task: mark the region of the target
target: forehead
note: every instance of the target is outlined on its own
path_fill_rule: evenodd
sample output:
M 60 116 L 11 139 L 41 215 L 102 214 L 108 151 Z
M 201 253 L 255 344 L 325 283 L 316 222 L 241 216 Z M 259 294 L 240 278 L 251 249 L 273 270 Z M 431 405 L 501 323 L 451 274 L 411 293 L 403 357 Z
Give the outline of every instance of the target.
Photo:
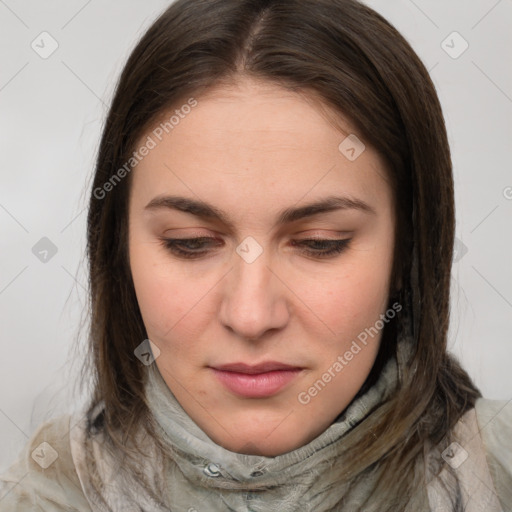
M 385 198 L 387 185 L 384 163 L 378 154 L 368 144 L 356 159 L 349 159 L 343 151 L 353 140 L 352 127 L 340 116 L 335 116 L 312 95 L 293 92 L 273 84 L 246 80 L 235 84 L 220 86 L 168 110 L 139 140 L 137 148 L 151 140 L 152 148 L 133 170 L 132 195 L 135 201 L 148 201 L 157 194 L 180 192 L 207 199 L 211 202 L 221 201 L 226 208 L 244 203 L 265 212 L 273 205 L 280 206 L 327 193 L 339 192 L 375 203 Z M 355 146 L 358 153 L 362 146 Z

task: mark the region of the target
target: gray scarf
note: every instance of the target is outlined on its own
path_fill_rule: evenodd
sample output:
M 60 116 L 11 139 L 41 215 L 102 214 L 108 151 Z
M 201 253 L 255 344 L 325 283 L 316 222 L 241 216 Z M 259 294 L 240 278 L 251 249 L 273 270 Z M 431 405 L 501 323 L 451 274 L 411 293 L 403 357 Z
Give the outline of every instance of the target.
M 87 435 L 84 421 L 71 432 L 71 446 L 76 468 L 86 496 L 94 511 L 105 512 L 155 511 L 160 512 L 243 512 L 278 512 L 307 511 L 316 512 L 358 512 L 369 494 L 377 475 L 370 470 L 356 485 L 342 481 L 336 471 L 336 461 L 342 451 L 344 435 L 367 417 L 395 388 L 399 372 L 396 359 L 391 359 L 384 367 L 376 383 L 365 393 L 353 401 L 331 426 L 309 443 L 290 452 L 274 457 L 241 454 L 229 451 L 213 442 L 188 416 L 169 389 L 155 364 L 149 366 L 146 393 L 164 450 L 159 449 L 151 438 L 142 434 L 136 441 L 146 455 L 137 466 L 120 464 L 119 457 L 107 447 L 101 432 L 92 437 Z M 441 480 L 435 480 L 428 485 L 408 506 L 407 511 L 453 511 Z M 379 500 L 376 496 L 369 507 L 366 503 L 365 511 L 379 511 Z M 470 417 L 468 435 L 474 437 L 474 418 Z M 482 510 L 468 506 L 467 512 Z M 491 506 L 486 511 L 500 510 Z M 446 482 L 452 477 L 446 473 Z M 468 477 L 461 474 L 462 479 L 466 481 Z

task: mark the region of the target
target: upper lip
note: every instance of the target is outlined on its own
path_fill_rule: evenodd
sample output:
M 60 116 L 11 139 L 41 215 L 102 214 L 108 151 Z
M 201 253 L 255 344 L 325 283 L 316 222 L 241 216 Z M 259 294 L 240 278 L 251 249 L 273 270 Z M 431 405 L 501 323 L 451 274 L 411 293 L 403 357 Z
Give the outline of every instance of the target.
M 269 361 L 254 365 L 249 365 L 245 363 L 234 363 L 216 366 L 212 366 L 212 368 L 222 371 L 228 371 L 240 373 L 251 374 L 257 374 L 264 373 L 272 371 L 285 370 L 295 370 L 302 369 L 299 367 L 285 364 L 279 362 Z

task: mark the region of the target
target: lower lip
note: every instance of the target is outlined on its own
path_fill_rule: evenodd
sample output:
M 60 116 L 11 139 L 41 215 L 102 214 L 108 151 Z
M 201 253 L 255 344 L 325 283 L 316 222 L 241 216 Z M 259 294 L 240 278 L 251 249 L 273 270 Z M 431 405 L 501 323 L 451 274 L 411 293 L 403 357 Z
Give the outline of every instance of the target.
M 249 374 L 213 369 L 216 376 L 229 390 L 238 395 L 249 398 L 260 398 L 272 396 L 281 390 L 294 379 L 295 379 L 302 370 L 300 369 L 271 371 L 259 374 Z

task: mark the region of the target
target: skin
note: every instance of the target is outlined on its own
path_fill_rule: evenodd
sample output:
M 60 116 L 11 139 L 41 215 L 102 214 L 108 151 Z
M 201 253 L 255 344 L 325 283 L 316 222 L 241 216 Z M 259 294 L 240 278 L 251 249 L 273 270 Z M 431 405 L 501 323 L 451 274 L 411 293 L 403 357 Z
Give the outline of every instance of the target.
M 349 404 L 363 384 L 376 359 L 380 340 L 380 332 L 320 391 L 305 405 L 298 400 L 348 349 L 360 333 L 377 322 L 388 306 L 395 228 L 392 191 L 386 179 L 385 162 L 370 145 L 354 162 L 346 158 L 337 147 L 352 130 L 348 123 L 335 125 L 312 95 L 297 94 L 273 84 L 242 78 L 232 85 L 221 85 L 196 98 L 198 103 L 133 170 L 129 212 L 129 257 L 137 298 L 148 336 L 161 352 L 155 363 L 171 391 L 191 418 L 214 442 L 234 452 L 275 456 L 303 446 L 322 433 Z M 235 395 L 219 381 L 210 367 L 235 362 L 254 364 L 271 360 L 303 368 L 278 394 L 263 398 L 246 398 Z M 276 223 L 282 209 L 302 206 L 333 195 L 353 198 L 368 204 L 374 212 L 351 208 L 321 213 L 281 225 Z M 229 224 L 168 208 L 145 209 L 150 200 L 167 195 L 205 201 L 226 213 Z M 195 259 L 184 259 L 165 246 L 162 238 L 214 237 L 213 245 L 180 247 L 208 252 Z M 352 239 L 341 253 L 321 258 L 325 246 L 298 246 L 293 242 L 315 238 L 332 240 Z M 250 235 L 264 250 L 251 264 L 245 261 L 235 250 Z M 141 145 L 151 133 L 151 129 L 140 138 Z

